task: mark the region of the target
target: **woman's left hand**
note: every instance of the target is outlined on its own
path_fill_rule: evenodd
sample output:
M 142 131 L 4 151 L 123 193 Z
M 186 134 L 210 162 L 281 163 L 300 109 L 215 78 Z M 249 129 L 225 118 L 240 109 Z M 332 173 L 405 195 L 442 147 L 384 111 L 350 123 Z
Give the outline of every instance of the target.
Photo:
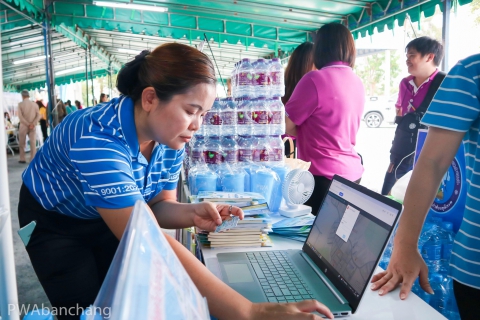
M 202 202 L 194 205 L 193 221 L 193 225 L 203 230 L 214 231 L 218 225 L 222 224 L 222 221 L 230 217 L 230 215 L 238 216 L 241 220 L 244 218 L 244 214 L 242 210 L 238 207 L 232 206 L 225 204 L 217 204 L 209 202 Z

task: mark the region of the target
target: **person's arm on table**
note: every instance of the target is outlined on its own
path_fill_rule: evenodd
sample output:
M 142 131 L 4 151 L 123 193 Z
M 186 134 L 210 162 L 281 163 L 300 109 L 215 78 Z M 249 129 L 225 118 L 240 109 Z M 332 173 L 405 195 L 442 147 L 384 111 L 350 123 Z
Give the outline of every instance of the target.
M 172 248 L 201 294 L 206 297 L 211 313 L 216 317 L 220 319 L 305 319 L 316 319 L 320 320 L 321 318 L 309 313 L 315 311 L 325 314 L 332 319 L 333 315 L 327 307 L 317 301 L 311 300 L 301 302 L 285 304 L 270 303 L 254 304 L 229 287 L 214 275 L 189 251 L 177 241 L 166 234 L 164 234 Z M 118 209 L 107 209 L 97 208 L 97 210 L 116 237 L 120 240 L 122 236 L 133 208 L 133 207 Z
M 451 164 L 465 133 L 430 127 L 426 140 L 417 163 L 413 171 L 412 176 L 407 188 L 404 203 L 404 209 L 394 241 L 393 251 L 387 270 L 376 275 L 372 279 L 373 284 L 371 288 L 376 291 L 380 289 L 379 294 L 383 295 L 393 290 L 401 283 L 400 298 L 405 299 L 410 291 L 416 278 L 420 275 L 419 282 L 421 287 L 429 293 L 433 293 L 428 280 L 428 269 L 417 249 L 418 239 L 426 216 L 437 192 L 442 178 Z

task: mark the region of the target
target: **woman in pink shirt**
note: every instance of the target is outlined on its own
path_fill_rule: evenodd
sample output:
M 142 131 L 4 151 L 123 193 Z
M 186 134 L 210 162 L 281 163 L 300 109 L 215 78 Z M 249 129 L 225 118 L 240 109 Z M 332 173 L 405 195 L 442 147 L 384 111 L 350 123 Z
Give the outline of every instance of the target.
M 364 87 L 360 79 L 353 71 L 356 53 L 354 41 L 349 29 L 339 23 L 333 23 L 322 26 L 317 32 L 314 47 L 314 62 L 317 70 L 309 72 L 300 80 L 286 106 L 286 133 L 297 137 L 297 144 L 298 158 L 312 163 L 310 169 L 315 178 L 315 188 L 313 194 L 306 204 L 312 206 L 312 213 L 316 215 L 323 199 L 328 190 L 332 177 L 336 174 L 352 181 L 359 182 L 363 173 L 363 168 L 360 157 L 355 150 L 356 138 L 364 107 L 365 96 Z

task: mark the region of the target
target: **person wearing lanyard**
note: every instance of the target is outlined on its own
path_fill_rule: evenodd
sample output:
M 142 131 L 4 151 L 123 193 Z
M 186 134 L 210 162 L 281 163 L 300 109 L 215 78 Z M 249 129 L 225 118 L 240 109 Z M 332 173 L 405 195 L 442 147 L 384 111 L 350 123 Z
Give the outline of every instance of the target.
M 151 52 L 144 51 L 122 69 L 118 75 L 117 88 L 122 95 L 106 104 L 74 112 L 58 125 L 24 173 L 18 208 L 20 228 L 36 220 L 36 226 L 26 247 L 34 269 L 53 307 L 59 310 L 77 310 L 93 303 L 107 272 L 136 201 L 146 201 L 162 228 L 182 228 L 194 226 L 211 231 L 231 214 L 244 218 L 240 208 L 206 202 L 197 204 L 181 204 L 176 201 L 176 187 L 184 156 L 184 147 L 201 125 L 204 115 L 212 106 L 216 93 L 216 79 L 213 65 L 207 56 L 194 48 L 182 44 L 170 43 L 160 46 Z M 214 276 L 190 252 L 174 239 L 165 234 L 170 244 L 199 290 L 207 299 L 211 313 L 221 319 L 267 319 L 276 316 L 285 319 L 300 319 L 306 316 L 305 312 L 317 311 L 334 318 L 325 306 L 313 300 L 290 304 L 252 304 Z M 78 319 L 78 315 L 64 314 L 58 319 Z
M 406 56 L 407 58 L 406 62 L 410 75 L 400 81 L 399 91 L 397 101 L 395 105 L 397 117 L 395 123 L 399 123 L 405 115 L 416 111 L 424 101 L 435 77 L 440 76 L 438 67 L 443 57 L 444 53 L 443 47 L 441 43 L 434 39 L 424 36 L 410 41 L 405 48 L 407 52 Z M 388 195 L 398 179 L 413 169 L 414 150 L 416 141 L 407 141 L 399 137 L 401 131 L 396 131 L 397 139 L 394 138 L 394 143 L 402 145 L 393 145 L 390 155 L 390 164 L 385 175 L 384 182 L 382 189 L 382 195 Z M 431 102 L 426 100 L 427 105 Z
M 312 196 L 305 204 L 312 207 L 312 213 L 316 215 L 323 199 L 328 190 L 333 175 L 337 174 L 349 180 L 359 182 L 364 170 L 359 156 L 355 150 L 356 138 L 364 108 L 365 96 L 364 87 L 360 79 L 352 70 L 354 65 L 356 52 L 353 38 L 347 27 L 337 23 L 323 25 L 317 32 L 314 45 L 314 62 L 317 69 L 306 74 L 299 82 L 285 107 L 286 111 L 286 133 L 297 137 L 297 146 L 298 158 L 311 163 L 310 171 L 315 177 L 315 186 Z

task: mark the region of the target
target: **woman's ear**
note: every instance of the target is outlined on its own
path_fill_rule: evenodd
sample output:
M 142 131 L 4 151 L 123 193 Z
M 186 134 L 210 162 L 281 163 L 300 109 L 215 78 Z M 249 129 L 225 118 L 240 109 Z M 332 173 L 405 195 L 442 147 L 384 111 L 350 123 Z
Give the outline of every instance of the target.
M 143 90 L 141 98 L 142 108 L 143 110 L 147 112 L 151 112 L 156 106 L 158 102 L 158 99 L 156 95 L 155 89 L 152 87 L 148 87 Z

